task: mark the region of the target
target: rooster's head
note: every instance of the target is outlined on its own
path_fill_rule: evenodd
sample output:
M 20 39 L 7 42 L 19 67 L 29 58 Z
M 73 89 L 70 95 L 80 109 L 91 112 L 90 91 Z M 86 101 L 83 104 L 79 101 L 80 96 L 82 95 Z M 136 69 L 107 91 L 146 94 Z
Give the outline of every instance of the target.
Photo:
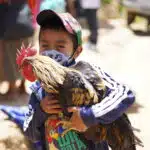
M 26 59 L 28 57 L 35 56 L 37 54 L 37 50 L 30 46 L 26 47 L 23 45 L 22 45 L 20 50 L 18 50 L 16 58 L 16 62 L 20 71 L 24 78 L 32 82 L 36 80 L 36 78 L 33 72 L 32 67 L 28 62 Z

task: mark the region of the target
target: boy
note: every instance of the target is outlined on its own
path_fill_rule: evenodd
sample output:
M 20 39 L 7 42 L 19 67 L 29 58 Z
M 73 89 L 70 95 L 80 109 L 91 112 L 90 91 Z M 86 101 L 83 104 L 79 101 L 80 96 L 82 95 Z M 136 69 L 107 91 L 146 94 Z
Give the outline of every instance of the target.
M 80 4 L 83 10 L 84 10 L 84 14 L 89 26 L 89 29 L 91 33 L 89 39 L 88 43 L 86 44 L 88 48 L 92 50 L 96 50 L 97 48 L 98 32 L 98 22 L 99 24 L 98 19 L 97 12 L 100 7 L 100 0 L 85 0 L 87 1 L 83 0 L 79 0 L 80 2 Z
M 79 56 L 82 51 L 81 32 L 81 28 L 79 24 L 71 15 L 67 13 L 63 14 L 57 14 L 50 10 L 43 10 L 37 17 L 37 21 L 41 28 L 40 29 L 39 39 L 40 51 L 42 53 L 45 55 L 49 55 L 49 52 L 51 57 L 60 63 L 68 67 L 75 64 L 75 59 Z M 75 128 L 79 131 L 84 132 L 87 128 L 91 126 L 99 123 L 103 124 L 107 124 L 112 122 L 122 115 L 127 109 L 134 102 L 135 98 L 132 92 L 125 86 L 118 83 L 111 78 L 108 74 L 104 72 L 99 68 L 95 67 L 97 70 L 100 76 L 103 80 L 107 90 L 103 101 L 99 103 L 88 108 L 83 107 L 79 108 L 75 107 L 68 108 L 68 112 L 73 112 L 71 119 L 72 127 Z M 44 131 L 44 123 L 47 119 L 50 114 L 58 114 L 62 112 L 61 107 L 58 102 L 57 98 L 47 95 L 45 91 L 40 87 L 40 83 L 36 82 L 31 88 L 33 92 L 32 93 L 30 98 L 29 107 L 29 112 L 26 116 L 26 119 L 24 123 L 24 130 L 26 135 L 33 141 L 36 146 L 36 149 L 42 149 L 40 150 L 46 149 L 44 142 L 45 138 Z M 108 146 L 107 146 L 106 142 L 94 144 L 96 143 L 92 142 L 90 144 L 89 150 L 108 150 Z

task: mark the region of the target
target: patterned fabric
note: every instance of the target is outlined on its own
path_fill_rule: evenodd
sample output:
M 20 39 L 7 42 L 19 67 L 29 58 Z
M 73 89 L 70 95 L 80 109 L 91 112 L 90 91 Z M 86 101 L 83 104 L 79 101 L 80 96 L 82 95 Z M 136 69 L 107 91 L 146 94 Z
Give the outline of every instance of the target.
M 54 119 L 51 118 L 53 117 L 49 117 L 45 124 L 46 138 L 48 143 L 49 149 L 50 150 L 61 150 L 65 149 L 74 150 L 89 150 L 89 146 L 90 147 L 87 140 L 86 141 L 85 137 L 78 132 L 71 130 L 68 132 L 63 136 L 60 135 L 63 133 L 66 129 L 67 131 L 67 127 L 64 127 L 66 126 L 58 123 L 64 118 L 64 117 L 62 113 L 61 113 Z
M 66 56 L 65 54 L 58 52 L 60 51 L 52 50 L 48 50 L 41 52 L 42 55 L 47 56 L 48 56 L 56 61 L 62 65 L 66 66 L 67 63 L 68 65 L 69 56 Z
M 63 13 L 58 15 L 60 16 L 60 17 L 63 22 L 64 25 L 69 32 L 75 34 L 77 37 L 78 45 L 81 45 L 82 44 L 81 33 L 81 27 L 77 20 L 70 14 L 68 13 Z

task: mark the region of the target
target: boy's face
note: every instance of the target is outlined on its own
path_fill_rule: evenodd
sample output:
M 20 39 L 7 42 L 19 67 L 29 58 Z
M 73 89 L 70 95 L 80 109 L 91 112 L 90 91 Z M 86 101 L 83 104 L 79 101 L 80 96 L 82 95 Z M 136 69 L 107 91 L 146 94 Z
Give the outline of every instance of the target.
M 40 52 L 47 50 L 56 50 L 68 56 L 71 56 L 72 55 L 74 50 L 73 47 L 73 42 L 71 38 L 70 34 L 65 31 L 61 30 L 57 30 L 59 31 L 52 29 L 42 29 L 40 35 L 39 43 L 40 47 Z

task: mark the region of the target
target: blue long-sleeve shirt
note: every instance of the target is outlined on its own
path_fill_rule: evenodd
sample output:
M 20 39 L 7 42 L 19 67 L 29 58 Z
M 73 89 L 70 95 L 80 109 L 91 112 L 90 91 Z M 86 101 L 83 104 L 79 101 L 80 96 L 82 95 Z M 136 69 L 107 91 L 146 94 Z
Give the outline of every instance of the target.
M 88 107 L 82 107 L 80 110 L 80 114 L 84 122 L 87 126 L 91 126 L 91 125 L 100 123 L 105 124 L 111 123 L 112 122 L 122 115 L 127 109 L 129 107 L 132 105 L 135 99 L 134 95 L 130 89 L 128 87 L 117 82 L 100 68 L 99 67 L 95 67 L 95 68 L 104 82 L 104 83 L 106 87 L 106 93 L 104 99 L 99 103 L 87 108 Z M 24 129 L 25 133 L 32 141 L 38 145 L 38 148 L 42 150 L 42 145 L 40 148 L 40 144 L 38 143 L 42 143 L 41 132 L 43 126 L 48 116 L 48 115 L 41 110 L 40 105 L 40 101 L 44 98 L 46 94 L 44 90 L 40 87 L 40 83 L 36 82 L 32 87 L 32 89 L 33 93 L 31 95 L 29 105 L 29 112 L 26 116 L 26 119 L 24 123 Z M 95 144 L 93 142 L 93 147 L 90 149 L 95 150 L 108 150 L 108 147 L 104 141 L 103 143 Z
M 101 69 L 100 67 L 94 66 L 94 67 L 97 71 L 99 74 L 99 75 L 103 80 L 107 90 L 104 98 L 100 103 L 94 105 L 90 108 L 86 108 L 84 107 L 82 108 L 80 113 L 82 118 L 87 126 L 90 126 L 98 123 L 107 124 L 112 122 L 122 115 L 127 109 L 130 105 L 132 105 L 135 99 L 135 97 L 133 93 L 128 87 L 117 82 L 110 76 Z

